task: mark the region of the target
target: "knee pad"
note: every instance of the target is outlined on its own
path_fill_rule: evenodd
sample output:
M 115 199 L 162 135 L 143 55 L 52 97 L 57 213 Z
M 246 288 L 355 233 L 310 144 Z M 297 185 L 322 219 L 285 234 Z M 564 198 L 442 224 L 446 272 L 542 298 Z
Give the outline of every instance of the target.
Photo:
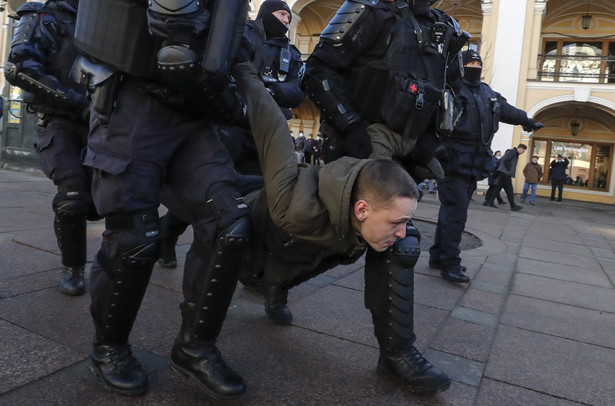
M 395 243 L 392 250 L 387 252 L 399 262 L 399 264 L 405 268 L 413 268 L 418 260 L 421 252 L 420 243 L 421 236 L 419 232 L 410 221 L 406 226 L 406 236 Z
M 86 183 L 81 177 L 70 177 L 60 181 L 58 184 L 58 191 L 52 202 L 53 209 L 56 214 L 62 216 L 85 216 L 89 211 L 91 199 Z
M 121 268 L 128 271 L 138 271 L 150 269 L 158 258 L 159 254 L 160 226 L 160 221 L 157 210 L 150 210 L 145 212 L 129 215 L 111 215 L 106 218 L 106 227 L 108 231 L 113 233 L 109 248 L 106 253 L 107 259 L 112 262 L 114 266 L 108 267 L 103 265 L 105 269 L 112 269 Z M 101 264 L 104 259 L 100 258 Z

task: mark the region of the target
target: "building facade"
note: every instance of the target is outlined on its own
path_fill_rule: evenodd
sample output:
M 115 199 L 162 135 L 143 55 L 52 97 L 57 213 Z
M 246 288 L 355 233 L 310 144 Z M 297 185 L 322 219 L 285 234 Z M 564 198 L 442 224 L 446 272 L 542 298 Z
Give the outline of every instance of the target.
M 538 195 L 550 195 L 549 164 L 557 154 L 565 154 L 570 162 L 564 197 L 570 199 L 615 204 L 615 35 L 615 10 L 611 0 L 441 0 L 433 5 L 455 17 L 463 29 L 473 35 L 469 45 L 480 53 L 484 61 L 483 80 L 504 96 L 512 104 L 528 112 L 531 117 L 545 125 L 539 132 L 527 133 L 517 126 L 502 125 L 493 142 L 493 149 L 503 151 L 520 143 L 528 144 L 529 150 L 520 160 L 514 189 L 519 193 L 524 181 L 521 170 L 532 155 L 537 155 L 546 175 L 538 186 Z M 344 0 L 288 0 L 293 16 L 289 36 L 306 60 L 319 40 L 319 36 Z M 295 109 L 289 124 L 294 133 L 316 134 L 319 129 L 319 112 L 307 99 L 302 105 Z M 10 120 L 19 121 L 15 116 L 21 114 L 18 90 L 2 85 L 5 107 L 3 146 L 3 157 L 6 156 L 7 126 Z M 3 13 L 2 48 L 0 52 L 5 61 L 12 29 L 7 17 L 12 7 L 24 2 L 15 0 L 9 3 Z M 262 0 L 252 0 L 248 17 L 254 18 Z M 14 130 L 18 135 L 10 142 L 15 143 L 20 133 L 23 140 L 28 140 L 27 130 Z M 24 129 L 24 124 L 12 124 Z

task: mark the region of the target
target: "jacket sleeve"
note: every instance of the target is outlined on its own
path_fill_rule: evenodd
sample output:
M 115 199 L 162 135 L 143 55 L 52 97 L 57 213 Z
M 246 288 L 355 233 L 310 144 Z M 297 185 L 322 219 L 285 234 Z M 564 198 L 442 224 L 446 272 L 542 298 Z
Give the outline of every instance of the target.
M 278 106 L 269 94 L 254 67 L 249 63 L 236 64 L 233 70 L 233 74 L 237 80 L 238 88 L 247 105 L 247 111 L 252 134 L 257 148 L 263 174 L 268 207 L 273 221 L 278 225 L 285 222 L 285 215 L 292 215 L 288 210 L 296 197 L 295 192 L 299 176 L 297 161 L 287 123 Z
M 500 107 L 500 121 L 508 124 L 517 125 L 532 125 L 533 121 L 527 116 L 526 112 L 511 105 L 507 101 L 502 95 L 496 92 L 498 100 Z
M 527 178 L 528 176 L 531 163 L 530 163 L 526 164 L 526 165 L 523 170 L 523 175 Z
M 368 52 L 379 37 L 386 34 L 382 31 L 387 29 L 386 19 L 381 11 L 368 7 L 364 14 L 359 17 L 356 22 L 343 37 L 340 41 L 336 42 L 322 38 L 306 62 L 306 71 L 303 83 L 309 97 L 320 107 L 321 111 L 336 112 L 334 114 L 347 117 L 328 122 L 339 132 L 344 132 L 348 124 L 360 119 L 357 112 L 352 110 L 345 75 L 348 68 L 360 57 Z M 326 80 L 327 86 L 322 85 Z M 328 88 L 323 91 L 322 86 Z M 389 18 L 395 18 L 391 14 Z M 337 120 L 341 124 L 335 124 Z

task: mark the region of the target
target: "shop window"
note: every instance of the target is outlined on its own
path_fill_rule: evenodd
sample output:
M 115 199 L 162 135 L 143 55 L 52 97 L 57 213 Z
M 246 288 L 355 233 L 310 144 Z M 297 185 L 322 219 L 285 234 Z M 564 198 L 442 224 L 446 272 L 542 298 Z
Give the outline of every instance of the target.
M 550 163 L 560 154 L 566 156 L 569 161 L 566 184 L 570 186 L 597 190 L 608 191 L 608 186 L 610 182 L 610 169 L 612 164 L 613 146 L 610 144 L 576 143 L 564 141 L 555 141 L 544 139 L 533 139 L 531 155 L 537 155 L 539 159 L 538 163 L 542 165 L 544 174 L 541 183 L 546 184 L 550 183 L 550 175 L 549 171 Z

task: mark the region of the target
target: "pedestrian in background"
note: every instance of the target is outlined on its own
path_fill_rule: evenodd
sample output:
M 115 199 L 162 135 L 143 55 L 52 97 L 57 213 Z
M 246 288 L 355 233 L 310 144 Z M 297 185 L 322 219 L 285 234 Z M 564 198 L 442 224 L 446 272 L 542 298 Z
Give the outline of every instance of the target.
M 491 171 L 488 177 L 488 184 L 489 186 L 482 204 L 483 206 L 487 206 L 487 196 L 494 193 L 494 189 L 496 188 L 496 173 L 495 171 L 497 167 L 498 162 L 502 155 L 500 150 L 496 150 L 492 157 Z M 499 205 L 502 204 L 508 203 L 502 199 L 502 198 L 499 192 L 495 196 Z
M 496 171 L 496 187 L 493 189 L 492 194 L 487 196 L 487 201 L 486 206 L 495 207 L 494 202 L 495 196 L 499 194 L 502 188 L 505 191 L 512 211 L 516 211 L 521 210 L 524 206 L 516 205 L 514 201 L 514 191 L 512 183 L 512 177 L 514 179 L 519 155 L 523 154 L 527 149 L 527 145 L 523 144 L 519 144 L 518 146 L 507 150 L 499 162 Z
M 564 183 L 567 178 L 567 174 L 566 171 L 569 164 L 569 160 L 561 154 L 558 154 L 556 158 L 551 162 L 550 167 L 550 175 L 552 187 L 550 202 L 555 200 L 555 194 L 556 188 L 558 191 L 558 196 L 557 201 L 561 203 L 562 198 Z
M 537 187 L 537 185 L 540 181 L 543 175 L 543 171 L 542 167 L 538 162 L 539 156 L 534 155 L 531 161 L 527 163 L 523 170 L 523 173 L 525 177 L 525 181 L 521 198 L 521 202 L 524 203 L 527 197 L 528 192 L 531 188 L 531 191 L 529 203 L 534 206 L 535 202 L 535 198 Z

